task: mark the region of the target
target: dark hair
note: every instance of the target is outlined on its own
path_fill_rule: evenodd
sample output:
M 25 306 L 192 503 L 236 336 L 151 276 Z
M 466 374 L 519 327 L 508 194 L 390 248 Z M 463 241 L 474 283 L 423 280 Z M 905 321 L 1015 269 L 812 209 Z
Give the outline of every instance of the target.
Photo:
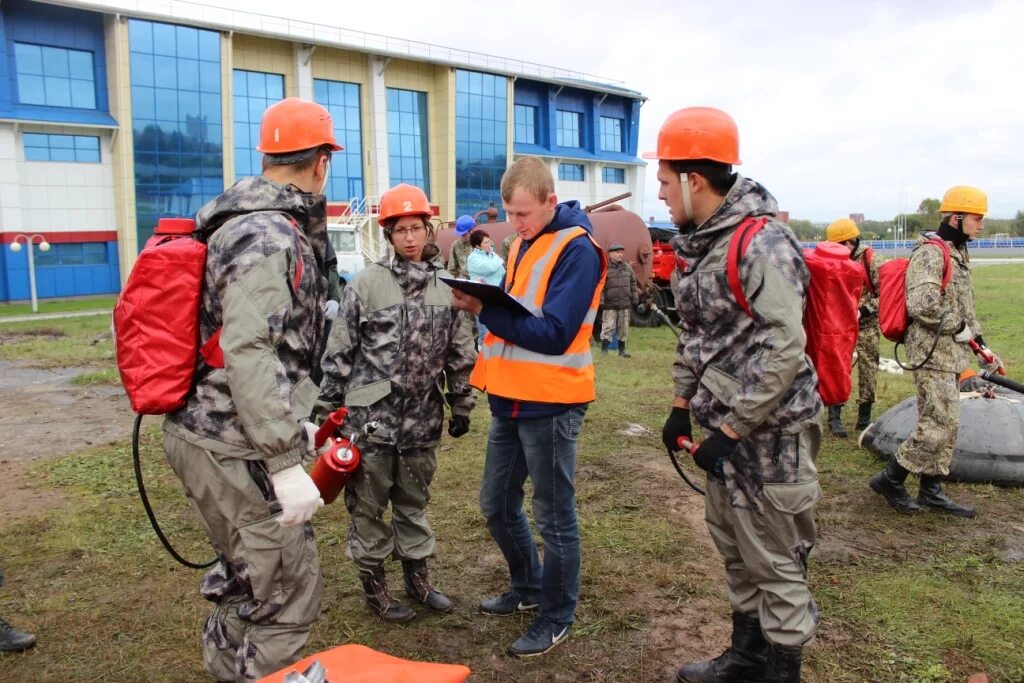
M 736 176 L 732 171 L 730 165 L 705 159 L 698 160 L 675 160 L 669 161 L 669 166 L 676 174 L 689 173 L 695 173 L 703 177 L 709 184 L 716 194 L 725 196 L 732 187 L 736 180 Z
M 274 166 L 281 168 L 288 168 L 295 173 L 304 173 L 316 165 L 322 156 L 326 156 L 330 159 L 332 152 L 331 147 L 327 145 L 321 145 L 310 156 L 298 162 L 287 164 L 276 164 L 272 162 L 271 155 L 264 154 L 262 158 L 262 171 L 266 171 L 269 167 Z
M 490 238 L 487 232 L 481 229 L 475 229 L 471 231 L 469 240 L 472 247 L 476 248 L 480 246 L 484 240 Z

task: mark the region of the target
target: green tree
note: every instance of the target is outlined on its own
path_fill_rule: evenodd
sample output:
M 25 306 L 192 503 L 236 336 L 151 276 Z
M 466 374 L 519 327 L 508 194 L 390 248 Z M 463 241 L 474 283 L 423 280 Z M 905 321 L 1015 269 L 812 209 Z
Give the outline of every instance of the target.
M 941 203 L 939 199 L 931 198 L 926 198 L 920 201 L 918 209 L 918 213 L 928 215 L 938 213 Z
M 1024 210 L 1018 210 L 1014 218 L 1011 222 L 1010 228 L 1012 233 L 1019 236 L 1024 234 Z
M 791 219 L 789 222 L 789 226 L 798 239 L 802 241 L 815 241 L 823 239 L 823 234 L 821 229 L 817 227 L 809 220 Z

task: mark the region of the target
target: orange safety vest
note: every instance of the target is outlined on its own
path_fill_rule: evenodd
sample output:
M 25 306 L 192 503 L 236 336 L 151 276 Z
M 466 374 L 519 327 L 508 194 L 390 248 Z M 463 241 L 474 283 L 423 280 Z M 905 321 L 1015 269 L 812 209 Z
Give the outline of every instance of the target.
M 572 239 L 586 235 L 599 254 L 602 266 L 600 280 L 593 293 L 588 312 L 572 343 L 563 354 L 547 354 L 526 350 L 488 331 L 470 378 L 470 384 L 476 388 L 507 399 L 534 402 L 570 404 L 586 403 L 595 400 L 595 376 L 590 347 L 590 339 L 607 272 L 607 258 L 604 252 L 583 228 L 573 227 L 543 234 L 536 239 L 517 266 L 516 260 L 523 241 L 518 237 L 510 246 L 507 259 L 506 290 L 535 316 L 543 317 L 542 309 L 551 275 L 564 249 Z

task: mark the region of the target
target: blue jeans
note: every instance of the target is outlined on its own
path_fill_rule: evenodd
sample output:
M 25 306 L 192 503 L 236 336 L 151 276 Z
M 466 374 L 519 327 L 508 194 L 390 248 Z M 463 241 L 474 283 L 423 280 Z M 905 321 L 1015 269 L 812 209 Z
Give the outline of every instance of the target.
M 572 623 L 579 593 L 580 579 L 580 538 L 576 515 L 574 478 L 577 452 L 576 444 L 587 406 L 578 406 L 554 416 L 528 419 L 516 419 L 494 416 L 490 427 L 480 502 L 488 529 L 500 548 L 509 566 L 512 589 L 525 599 L 539 598 L 539 615 L 558 624 Z M 524 484 L 528 476 L 533 484 L 532 512 L 544 545 L 544 561 L 542 567 L 524 509 Z

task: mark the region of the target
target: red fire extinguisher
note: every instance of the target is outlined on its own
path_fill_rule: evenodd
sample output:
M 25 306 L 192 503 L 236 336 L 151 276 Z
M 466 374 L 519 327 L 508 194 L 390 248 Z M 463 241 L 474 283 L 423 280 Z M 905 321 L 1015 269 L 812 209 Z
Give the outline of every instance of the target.
M 353 434 L 351 439 L 335 436 L 336 431 L 343 425 L 348 413 L 347 408 L 340 408 L 328 416 L 315 435 L 314 443 L 318 450 L 330 441 L 330 449 L 319 457 L 311 472 L 311 477 L 319 490 L 325 504 L 331 504 L 338 496 L 351 476 L 360 465 L 360 452 L 356 445 L 359 434 Z M 374 421 L 367 424 L 363 431 L 370 435 L 375 430 L 378 424 Z

